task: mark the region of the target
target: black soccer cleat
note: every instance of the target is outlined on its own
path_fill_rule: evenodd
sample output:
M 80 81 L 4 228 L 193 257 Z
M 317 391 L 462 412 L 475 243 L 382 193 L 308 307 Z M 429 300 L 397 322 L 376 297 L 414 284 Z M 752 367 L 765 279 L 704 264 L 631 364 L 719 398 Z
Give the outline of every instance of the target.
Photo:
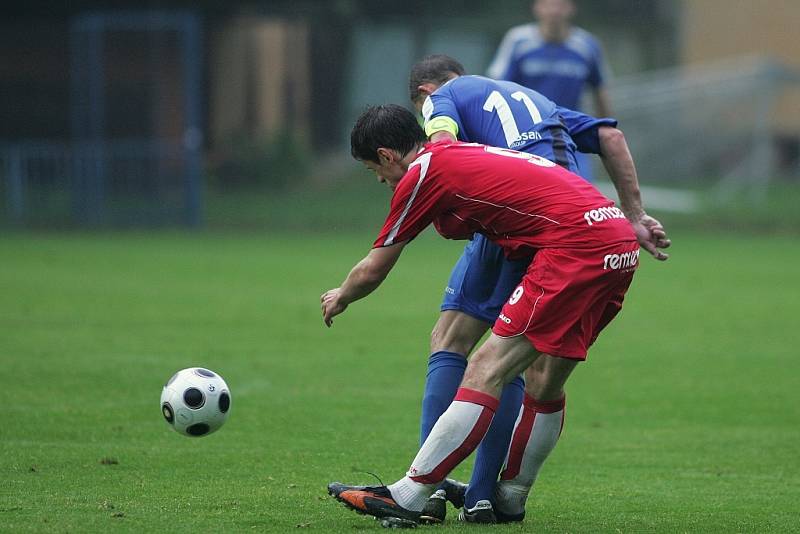
M 418 523 L 422 513 L 406 509 L 397 504 L 386 486 L 353 486 L 335 482 L 328 485 L 328 493 L 349 508 L 358 513 L 370 515 L 380 519 L 388 519 L 395 518 L 400 520 L 407 527 L 407 523 Z
M 512 514 L 504 513 L 492 506 L 491 502 L 487 500 L 481 500 L 476 503 L 475 507 L 469 509 L 465 507 L 459 512 L 459 520 L 466 522 L 484 524 L 500 524 L 524 521 L 525 512 L 518 514 Z
M 446 479 L 441 485 L 439 489 L 429 498 L 420 516 L 420 523 L 429 524 L 438 524 L 443 522 L 446 518 L 446 503 L 449 501 L 452 505 L 458 509 L 463 507 L 465 498 L 465 494 L 468 486 L 453 479 Z
M 427 524 L 438 524 L 444 522 L 446 515 L 446 505 L 447 501 L 446 497 L 446 493 L 443 489 L 439 489 L 429 498 L 419 518 L 420 523 Z
M 515 489 L 511 486 L 506 486 L 501 480 L 496 487 L 494 498 L 494 512 L 497 519 L 498 523 L 505 523 L 520 522 L 524 520 L 525 516 L 525 504 L 528 498 L 529 490 L 521 487 Z M 505 512 L 504 507 L 507 511 L 510 507 L 513 510 L 522 510 L 519 512 Z
M 447 501 L 448 501 L 457 509 L 463 508 L 465 501 L 465 495 L 468 488 L 468 485 L 453 479 L 447 478 L 442 484 L 441 489 L 445 492 Z
M 487 500 L 479 500 L 472 509 L 465 506 L 460 510 L 458 518 L 461 521 L 480 524 L 493 524 L 498 523 L 498 520 L 493 509 L 491 502 Z
M 525 517 L 525 511 L 518 514 L 514 514 L 504 513 L 497 508 L 493 511 L 497 520 L 497 523 L 503 523 L 522 522 Z

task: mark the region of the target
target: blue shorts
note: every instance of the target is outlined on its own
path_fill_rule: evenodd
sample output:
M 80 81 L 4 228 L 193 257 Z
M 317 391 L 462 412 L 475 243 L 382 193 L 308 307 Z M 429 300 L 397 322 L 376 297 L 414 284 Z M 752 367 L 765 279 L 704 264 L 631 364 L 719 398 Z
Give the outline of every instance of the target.
M 577 174 L 592 184 L 594 181 L 593 160 L 591 155 L 579 152 L 574 153 L 578 164 L 578 169 L 567 169 Z
M 501 309 L 521 280 L 532 259 L 514 260 L 507 260 L 501 247 L 495 244 L 480 234 L 475 234 L 474 238 L 467 244 L 462 255 L 453 269 L 445 293 L 440 311 L 456 310 L 488 323 L 494 323 L 500 313 Z

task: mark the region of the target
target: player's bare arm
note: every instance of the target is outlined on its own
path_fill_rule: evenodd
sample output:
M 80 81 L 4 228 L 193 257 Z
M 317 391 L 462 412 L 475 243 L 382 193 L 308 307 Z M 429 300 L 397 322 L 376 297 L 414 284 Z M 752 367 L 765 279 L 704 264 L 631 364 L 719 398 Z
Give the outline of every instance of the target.
M 330 327 L 335 316 L 343 313 L 349 304 L 370 294 L 383 282 L 397 261 L 407 241 L 372 249 L 369 254 L 354 266 L 341 286 L 327 291 L 321 295 L 321 307 L 325 324 Z
M 595 115 L 598 117 L 612 117 L 610 98 L 606 89 L 602 86 L 597 88 L 592 92 L 593 96 Z
M 669 255 L 658 249 L 668 248 L 671 244 L 661 223 L 654 218 L 647 215 L 643 208 L 635 165 L 623 133 L 619 129 L 603 125 L 598 132 L 601 151 L 600 155 L 606 169 L 614 184 L 620 200 L 620 207 L 633 226 L 635 232 L 640 245 L 658 260 L 663 261 L 668 259 Z

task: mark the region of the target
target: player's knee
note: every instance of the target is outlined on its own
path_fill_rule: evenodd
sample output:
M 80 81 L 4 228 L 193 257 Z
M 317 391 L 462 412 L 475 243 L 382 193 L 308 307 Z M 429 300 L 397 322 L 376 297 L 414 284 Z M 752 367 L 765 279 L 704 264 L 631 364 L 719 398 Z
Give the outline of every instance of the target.
M 499 392 L 502 388 L 505 382 L 505 372 L 497 363 L 494 359 L 488 358 L 483 358 L 477 353 L 470 361 L 465 372 L 464 378 L 461 386 L 485 392 Z
M 430 348 L 432 353 L 444 351 L 460 354 L 466 357 L 469 353 L 472 346 L 457 337 L 449 335 L 442 335 L 436 332 L 433 332 L 431 338 Z
M 460 328 L 457 322 L 444 321 L 440 320 L 435 326 L 431 333 L 430 348 L 432 353 L 443 351 L 452 352 L 466 356 L 468 355 L 477 341 L 471 333 L 467 332 Z

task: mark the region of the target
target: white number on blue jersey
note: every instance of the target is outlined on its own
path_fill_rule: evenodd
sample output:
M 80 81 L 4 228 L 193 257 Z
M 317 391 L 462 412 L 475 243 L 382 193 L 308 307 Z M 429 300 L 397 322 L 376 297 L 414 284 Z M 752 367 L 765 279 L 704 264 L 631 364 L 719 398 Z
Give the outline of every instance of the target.
M 534 103 L 528 95 L 521 91 L 516 92 L 511 94 L 511 97 L 516 100 L 523 102 L 531 116 L 534 125 L 542 122 L 542 118 L 540 113 L 538 109 Z
M 512 146 L 514 142 L 520 138 L 520 133 L 515 119 L 507 101 L 499 92 L 495 90 L 489 96 L 484 104 L 483 109 L 490 113 L 496 111 L 504 133 L 508 147 Z M 531 117 L 533 124 L 537 124 L 543 121 L 538 109 L 530 98 L 523 91 L 518 91 L 510 95 L 512 98 L 523 103 L 527 109 Z

